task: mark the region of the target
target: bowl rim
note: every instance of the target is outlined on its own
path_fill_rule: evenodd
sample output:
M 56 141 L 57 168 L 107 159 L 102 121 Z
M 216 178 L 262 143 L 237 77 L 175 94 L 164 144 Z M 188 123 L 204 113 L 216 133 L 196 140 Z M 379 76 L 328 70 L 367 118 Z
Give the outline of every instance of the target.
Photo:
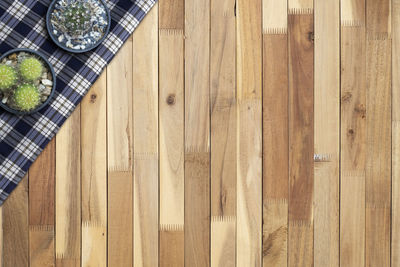
M 49 104 L 49 103 L 52 99 L 54 97 L 56 85 L 56 77 L 54 69 L 52 65 L 45 56 L 41 53 L 37 51 L 27 48 L 17 48 L 8 51 L 0 56 L 0 61 L 5 58 L 11 54 L 16 53 L 25 52 L 33 54 L 37 56 L 47 64 L 50 71 L 52 75 L 53 80 L 53 84 L 51 92 L 46 101 L 39 106 L 32 110 L 28 111 L 20 111 L 12 108 L 5 104 L 0 100 L 0 107 L 1 107 L 8 112 L 12 113 L 16 115 L 26 115 L 35 113 L 39 111 Z
M 50 27 L 51 27 L 50 18 L 51 14 L 54 9 L 54 6 L 56 2 L 61 0 L 53 0 L 50 4 L 47 11 L 46 18 L 46 27 L 49 35 L 53 42 L 60 48 L 68 52 L 76 54 L 84 53 L 92 50 L 98 47 L 105 39 L 108 35 L 110 31 L 111 25 L 111 14 L 109 9 L 105 1 L 103 0 L 97 0 L 102 3 L 105 8 L 106 13 L 108 18 L 108 24 L 105 33 L 102 38 L 97 41 L 94 45 L 89 47 L 90 48 L 82 49 L 78 50 L 69 48 L 60 43 L 57 38 L 56 39 L 54 35 Z

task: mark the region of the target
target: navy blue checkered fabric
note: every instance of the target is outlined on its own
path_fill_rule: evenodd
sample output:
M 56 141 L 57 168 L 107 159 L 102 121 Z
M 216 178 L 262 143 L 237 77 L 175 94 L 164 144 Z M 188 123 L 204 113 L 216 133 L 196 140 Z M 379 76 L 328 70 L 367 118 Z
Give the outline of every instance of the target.
M 29 48 L 40 52 L 47 57 L 53 66 L 57 76 L 56 81 L 57 87 L 54 97 L 47 107 L 34 114 L 27 116 L 15 116 L 0 109 L 0 205 L 4 202 L 28 170 L 31 165 L 45 147 L 54 136 L 82 99 L 99 76 L 104 68 L 113 58 L 141 21 L 154 5 L 157 0 L 110 0 L 106 1 L 111 11 L 112 20 L 110 33 L 102 44 L 93 51 L 81 54 L 72 54 L 60 49 L 52 42 L 47 33 L 45 21 L 46 13 L 51 0 L 0 0 L 0 55 L 14 48 Z

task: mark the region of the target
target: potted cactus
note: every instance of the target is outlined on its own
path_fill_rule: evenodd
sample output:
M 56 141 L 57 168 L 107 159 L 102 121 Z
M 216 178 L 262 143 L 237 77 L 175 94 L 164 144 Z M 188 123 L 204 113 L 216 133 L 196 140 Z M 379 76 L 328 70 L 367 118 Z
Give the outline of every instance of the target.
M 46 105 L 50 100 L 55 88 L 55 75 L 51 65 L 40 53 L 27 49 L 17 49 L 9 51 L 0 58 L 0 106 L 12 113 L 21 115 L 25 114 L 29 114 L 37 111 Z
M 110 15 L 104 0 L 54 0 L 49 7 L 47 15 L 47 28 L 50 36 L 56 44 L 67 51 L 76 53 L 89 51 L 99 45 L 105 38 L 110 28 Z

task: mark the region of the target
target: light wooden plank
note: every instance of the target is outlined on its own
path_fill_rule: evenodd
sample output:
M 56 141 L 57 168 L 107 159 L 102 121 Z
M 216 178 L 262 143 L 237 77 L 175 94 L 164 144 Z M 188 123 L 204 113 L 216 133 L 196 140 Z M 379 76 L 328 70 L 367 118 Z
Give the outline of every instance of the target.
M 400 67 L 400 0 L 392 0 L 392 76 L 392 228 L 391 251 L 391 260 L 392 266 L 400 266 L 400 188 L 400 110 L 400 73 L 399 75 Z
M 336 0 L 327 0 L 325 1 L 316 1 L 314 6 L 315 16 L 315 67 L 314 90 L 314 156 L 315 162 L 314 171 L 314 266 L 329 266 L 334 267 L 339 266 L 339 173 L 340 99 L 340 2 Z
M 341 25 L 344 26 L 365 26 L 365 14 L 366 10 L 365 3 L 366 5 L 366 0 L 342 0 L 340 1 L 341 11 Z
M 29 258 L 30 266 L 34 267 L 49 266 L 55 266 L 55 252 L 54 242 L 55 240 L 54 231 L 55 193 L 55 151 L 55 139 L 53 139 L 35 161 L 29 171 Z
M 289 14 L 308 14 L 313 11 L 314 0 L 288 0 L 288 10 Z
M 236 79 L 235 70 L 236 56 L 235 58 L 236 23 L 234 11 L 235 1 L 229 0 L 222 1 L 211 1 L 211 52 L 210 64 L 211 100 L 211 202 L 211 266 L 235 266 L 236 234 L 236 174 L 237 170 L 236 165 Z
M 134 132 L 133 136 L 134 144 L 134 266 L 158 266 L 158 231 L 159 227 L 158 216 L 158 194 L 159 190 L 158 181 L 158 5 L 156 4 L 137 29 L 133 41 L 133 81 L 133 126 Z
M 341 159 L 340 230 L 340 266 L 365 266 L 365 180 L 366 154 L 366 72 L 365 65 L 366 61 L 365 32 L 365 19 L 363 15 L 355 15 L 342 20 L 341 37 Z M 359 1 L 342 0 L 341 4 L 361 8 L 365 11 L 364 5 Z M 342 8 L 342 19 L 344 12 Z
M 289 247 L 288 253 L 289 257 L 288 262 L 288 266 L 312 266 L 313 262 L 313 205 L 312 205 L 314 185 L 314 166 L 313 162 L 314 146 L 314 116 L 313 112 L 314 104 L 314 92 L 313 88 L 314 74 L 314 38 L 313 33 L 314 29 L 313 14 L 291 14 L 288 21 L 289 65 L 289 177 L 290 181 L 289 186 Z
M 185 219 L 184 223 L 185 255 L 185 266 L 202 266 L 206 267 L 210 265 L 210 152 L 210 115 L 209 113 L 210 105 L 209 101 L 210 97 L 210 46 L 210 1 L 185 0 L 185 5 Z
M 263 20 L 263 32 L 269 34 L 282 34 L 287 32 L 287 18 L 288 10 L 287 12 L 288 4 L 287 0 L 262 0 Z
M 82 198 L 81 202 L 82 210 L 82 266 L 106 266 L 107 248 L 107 153 L 106 122 L 106 103 L 107 97 L 106 92 L 107 80 L 107 75 L 105 71 L 97 81 L 82 101 L 81 108 L 81 136 L 82 170 Z
M 80 266 L 81 260 L 81 207 L 80 203 L 81 199 L 81 174 L 80 139 L 80 106 L 78 106 L 60 130 L 56 138 L 56 166 L 56 240 L 55 244 L 56 256 L 56 266 Z
M 160 155 L 160 205 L 159 209 L 160 219 L 160 243 L 159 260 L 160 266 L 184 266 L 184 154 L 184 39 L 183 26 L 184 9 L 175 9 L 172 13 L 166 1 L 160 1 L 159 6 L 159 84 L 159 115 L 160 125 L 159 133 Z M 168 29 L 168 27 L 178 27 L 175 29 Z M 183 21 L 176 25 L 175 21 Z M 177 4 L 179 0 L 173 2 Z M 183 0 L 181 4 L 183 8 Z
M 287 1 L 278 1 L 264 0 L 263 37 L 263 266 L 287 266 L 288 194 L 289 169 L 288 154 L 289 149 L 288 144 L 288 91 L 287 16 Z
M 235 266 L 236 261 L 235 252 L 236 245 L 235 241 L 236 231 L 236 218 L 232 216 L 230 217 L 226 216 L 222 216 L 218 217 L 214 215 L 211 219 L 211 249 L 210 253 L 211 261 L 211 266 Z
M 237 151 L 237 234 L 236 241 L 237 247 L 236 266 L 261 266 L 262 262 L 262 144 L 262 32 L 262 4 L 261 0 L 255 0 L 249 1 L 241 0 L 237 2 L 237 95 L 238 99 L 237 116 Z
M 108 148 L 107 152 L 108 160 L 108 171 L 127 171 L 132 170 L 133 162 L 132 158 L 133 154 L 132 149 L 133 144 L 132 139 L 132 86 L 133 82 L 132 77 L 132 36 L 126 42 L 115 57 L 111 63 L 107 68 L 107 132 Z
M 2 258 L 2 267 L 14 266 L 19 267 L 28 266 L 29 258 L 29 244 L 28 205 L 28 175 L 26 175 L 5 202 L 2 207 Z
M 133 81 L 132 58 L 132 36 L 126 42 L 107 69 L 107 124 L 108 188 L 108 266 L 133 266 L 133 156 L 133 140 L 132 87 Z

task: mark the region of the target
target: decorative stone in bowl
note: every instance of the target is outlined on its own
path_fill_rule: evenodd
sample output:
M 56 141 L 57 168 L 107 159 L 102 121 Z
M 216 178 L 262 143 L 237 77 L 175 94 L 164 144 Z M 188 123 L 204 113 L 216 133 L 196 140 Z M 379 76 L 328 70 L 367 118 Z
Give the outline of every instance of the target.
M 21 48 L 11 50 L 4 54 L 0 58 L 0 106 L 7 111 L 19 115 L 31 114 L 38 111 L 48 104 L 54 94 L 56 83 L 56 77 L 52 66 L 48 61 L 41 53 L 28 49 Z
M 47 29 L 52 40 L 60 47 L 68 52 L 77 53 L 81 53 L 86 52 L 95 48 L 105 39 L 110 29 L 111 21 L 110 13 L 104 1 L 102 0 L 54 0 L 50 5 L 46 16 Z

